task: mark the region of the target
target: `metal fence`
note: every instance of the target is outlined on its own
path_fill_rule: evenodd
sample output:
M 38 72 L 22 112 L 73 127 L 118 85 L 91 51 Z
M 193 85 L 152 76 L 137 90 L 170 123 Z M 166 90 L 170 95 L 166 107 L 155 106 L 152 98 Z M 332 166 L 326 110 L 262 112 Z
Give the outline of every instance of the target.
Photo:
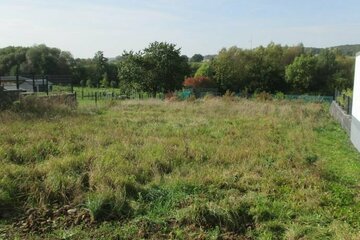
M 10 76 L 0 76 L 0 84 L 4 89 L 6 91 L 19 91 L 27 93 L 45 93 L 48 95 L 53 93 L 66 92 L 73 92 L 73 82 L 71 76 L 67 75 L 14 75 Z
M 104 89 L 90 88 L 92 89 L 86 88 L 80 88 L 78 87 L 74 89 L 74 92 L 77 96 L 79 100 L 87 100 L 94 101 L 96 104 L 98 101 L 115 100 L 136 99 L 140 100 L 141 99 L 148 99 L 152 98 L 161 99 L 165 99 L 165 94 L 161 93 L 157 93 L 155 96 L 149 93 L 143 92 L 132 91 L 128 92 L 123 92 L 119 89 L 113 88 L 115 89 Z
M 284 95 L 284 98 L 288 100 L 301 100 L 305 102 L 326 102 L 331 103 L 333 100 L 333 96 L 329 96 L 307 95 Z
M 335 100 L 338 104 L 338 105 L 342 107 L 342 108 L 348 115 L 352 115 L 352 103 L 353 101 L 352 96 L 351 96 L 347 94 L 343 91 L 335 90 L 335 96 L 334 94 Z

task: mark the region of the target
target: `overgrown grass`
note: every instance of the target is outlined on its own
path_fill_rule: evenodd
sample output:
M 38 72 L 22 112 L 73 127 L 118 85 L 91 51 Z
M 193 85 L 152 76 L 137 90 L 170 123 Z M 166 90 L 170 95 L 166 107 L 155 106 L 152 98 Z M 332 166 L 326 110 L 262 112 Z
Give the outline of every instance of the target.
M 219 239 L 356 239 L 360 234 L 360 156 L 351 145 L 346 135 L 328 115 L 328 105 L 322 104 L 280 101 L 268 102 L 241 100 L 230 98 L 209 98 L 205 101 L 165 102 L 156 100 L 138 101 L 123 101 L 96 107 L 84 104 L 76 112 L 55 117 L 46 115 L 41 118 L 24 118 L 16 113 L 8 112 L 0 114 L 1 123 L 0 130 L 0 210 L 3 221 L 0 226 L 0 233 L 13 238 L 22 234 L 19 229 L 11 229 L 11 216 L 22 215 L 29 207 L 50 208 L 55 205 L 68 205 L 89 209 L 96 223 L 93 227 L 79 226 L 54 229 L 45 235 L 29 234 L 25 237 L 36 239 L 82 239 L 86 238 L 127 239 L 192 239 L 197 238 Z

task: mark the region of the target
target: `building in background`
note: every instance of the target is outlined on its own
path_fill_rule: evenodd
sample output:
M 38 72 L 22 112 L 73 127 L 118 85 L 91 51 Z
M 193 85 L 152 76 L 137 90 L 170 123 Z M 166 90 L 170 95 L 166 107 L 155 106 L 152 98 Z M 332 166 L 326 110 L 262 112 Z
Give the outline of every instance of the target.
M 52 91 L 53 85 L 53 83 L 43 78 L 39 79 L 33 79 L 20 76 L 19 75 L 18 80 L 16 76 L 3 76 L 5 77 L 0 77 L 0 84 L 4 89 L 9 91 L 12 90 L 17 90 L 17 81 L 19 81 L 19 90 L 25 91 L 28 92 L 47 92 L 48 88 L 48 91 Z

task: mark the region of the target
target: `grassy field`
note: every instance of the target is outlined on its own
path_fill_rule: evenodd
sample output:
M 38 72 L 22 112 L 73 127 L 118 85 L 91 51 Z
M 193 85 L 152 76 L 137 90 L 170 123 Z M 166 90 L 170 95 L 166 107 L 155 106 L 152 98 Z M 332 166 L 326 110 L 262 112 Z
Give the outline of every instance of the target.
M 216 98 L 198 101 L 170 102 L 157 100 L 109 102 L 97 107 L 92 104 L 80 104 L 77 111 L 52 111 L 40 114 L 6 112 L 0 113 L 0 239 L 230 239 L 360 239 L 360 155 L 352 146 L 346 134 L 331 118 L 326 104 L 281 101 L 261 102 L 228 98 L 220 99 Z

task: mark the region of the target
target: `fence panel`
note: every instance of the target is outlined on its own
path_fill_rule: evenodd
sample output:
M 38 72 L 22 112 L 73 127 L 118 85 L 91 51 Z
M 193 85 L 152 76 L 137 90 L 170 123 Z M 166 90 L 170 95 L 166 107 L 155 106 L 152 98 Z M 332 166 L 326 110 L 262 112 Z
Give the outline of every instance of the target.
M 335 95 L 334 93 L 336 103 L 349 115 L 352 115 L 352 103 L 353 101 L 352 96 L 351 96 L 347 94 L 343 91 L 341 91 L 335 90 Z

